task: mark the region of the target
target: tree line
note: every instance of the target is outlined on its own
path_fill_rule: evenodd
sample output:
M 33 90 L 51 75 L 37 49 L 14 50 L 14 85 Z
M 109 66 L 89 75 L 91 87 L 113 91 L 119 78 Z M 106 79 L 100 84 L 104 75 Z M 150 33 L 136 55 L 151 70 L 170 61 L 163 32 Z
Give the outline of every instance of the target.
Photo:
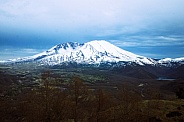
M 54 84 L 56 80 L 50 77 L 50 72 L 46 72 L 42 74 L 42 85 L 36 88 L 32 88 L 27 92 L 20 94 L 17 96 L 0 101 L 2 103 L 0 104 L 1 112 L 0 110 L 1 117 L 0 121 L 15 121 L 38 122 L 42 121 L 45 122 L 124 122 L 133 121 L 137 122 L 144 121 L 159 121 L 159 119 L 154 116 L 149 110 L 153 107 L 157 107 L 161 104 L 157 102 L 152 103 L 152 104 L 148 102 L 143 105 L 142 104 L 143 99 L 142 96 L 130 88 L 125 84 L 119 87 L 116 94 L 112 94 L 112 93 L 106 90 L 100 88 L 92 89 L 85 85 L 83 80 L 78 77 L 73 77 L 71 83 L 66 87 L 58 86 Z M 157 94 L 154 100 L 159 99 L 159 95 Z

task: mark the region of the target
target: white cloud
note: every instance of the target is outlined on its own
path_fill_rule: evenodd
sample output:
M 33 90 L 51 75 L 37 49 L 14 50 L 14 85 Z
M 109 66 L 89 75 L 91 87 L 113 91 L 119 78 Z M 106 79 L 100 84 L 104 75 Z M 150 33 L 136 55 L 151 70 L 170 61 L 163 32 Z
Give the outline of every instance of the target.
M 130 36 L 128 37 L 123 38 L 125 39 L 119 40 L 110 40 L 110 42 L 118 46 L 123 47 L 137 47 L 135 46 L 141 47 L 145 47 L 162 46 L 183 46 L 184 44 L 184 38 L 180 36 Z
M 16 42 L 27 41 L 33 42 L 37 45 L 36 41 L 42 41 L 50 44 L 49 39 L 55 43 L 67 41 L 77 41 L 81 42 L 96 39 L 103 39 L 110 40 L 114 44 L 121 47 L 133 47 L 140 46 L 138 47 L 161 46 L 178 46 L 182 47 L 184 44 L 184 37 L 183 39 L 184 31 L 184 0 L 0 0 L 0 37 L 6 41 L 12 44 L 14 39 L 16 44 Z M 27 53 L 31 54 L 34 50 L 25 49 Z M 2 36 L 4 34 L 9 36 Z M 19 34 L 15 33 L 19 31 Z M 1 40 L 2 43 L 4 40 Z M 31 38 L 34 36 L 35 38 Z M 13 28 L 12 30 L 11 25 Z M 24 37 L 26 38 L 19 38 Z
M 148 0 L 150 1 L 144 0 L 136 0 L 132 1 L 128 0 L 72 0 L 10 0 L 4 1 L 6 0 L 0 0 L 0 11 L 4 11 L 4 13 L 14 16 L 13 20 L 9 17 L 0 14 L 0 22 L 4 22 L 9 21 L 12 23 L 29 25 L 34 26 L 40 25 L 52 27 L 68 28 L 83 27 L 94 27 L 92 26 L 100 27 L 106 27 L 119 26 L 119 25 L 127 27 L 127 32 L 128 30 L 133 31 L 128 27 L 132 28 L 132 26 L 137 27 L 138 25 L 142 25 L 149 24 L 154 22 L 167 21 L 171 21 L 176 19 L 180 19 L 184 20 L 183 14 L 184 8 L 183 6 L 184 2 L 183 0 Z
M 139 53 L 139 55 L 140 55 L 151 58 L 162 58 L 166 56 L 164 54 L 152 53 Z
M 17 58 L 21 57 L 25 57 L 34 55 L 42 52 L 46 50 L 47 49 L 38 49 L 24 48 L 18 48 L 8 47 L 4 48 L 6 47 L 1 47 L 0 52 L 1 52 L 0 55 L 0 60 L 5 60 Z

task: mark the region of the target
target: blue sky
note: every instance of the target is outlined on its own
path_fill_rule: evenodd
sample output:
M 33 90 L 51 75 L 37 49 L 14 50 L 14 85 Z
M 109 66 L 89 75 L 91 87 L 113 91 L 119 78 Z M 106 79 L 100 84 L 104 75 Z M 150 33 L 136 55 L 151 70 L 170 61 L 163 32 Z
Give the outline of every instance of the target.
M 82 43 L 94 40 L 106 40 L 124 49 L 132 52 L 141 55 L 153 58 L 164 58 L 169 57 L 173 58 L 180 57 L 184 57 L 184 1 L 182 0 L 108 0 L 30 0 L 0 0 L 0 60 L 12 58 L 22 57 L 35 54 L 46 50 L 59 43 L 69 42 L 78 42 Z

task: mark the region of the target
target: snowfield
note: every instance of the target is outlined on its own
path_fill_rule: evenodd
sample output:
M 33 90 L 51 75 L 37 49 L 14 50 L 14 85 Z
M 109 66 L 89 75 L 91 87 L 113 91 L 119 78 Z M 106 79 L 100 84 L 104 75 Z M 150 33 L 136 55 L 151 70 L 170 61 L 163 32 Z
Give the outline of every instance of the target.
M 40 62 L 43 64 L 52 65 L 56 65 L 60 64 L 64 62 L 73 62 L 83 64 L 97 64 L 107 62 L 121 62 L 119 61 L 128 62 L 133 62 L 138 64 L 141 65 L 150 64 L 148 65 L 163 64 L 170 62 L 183 62 L 184 58 L 171 59 L 171 58 L 162 59 L 158 61 L 156 61 L 153 59 L 138 55 L 135 54 L 122 49 L 104 40 L 95 40 L 85 43 L 81 44 L 76 42 L 71 42 L 60 44 L 57 45 L 48 50 L 36 55 L 23 58 L 13 59 L 11 59 L 7 61 L 0 61 L 3 62 L 30 62 L 35 61 Z

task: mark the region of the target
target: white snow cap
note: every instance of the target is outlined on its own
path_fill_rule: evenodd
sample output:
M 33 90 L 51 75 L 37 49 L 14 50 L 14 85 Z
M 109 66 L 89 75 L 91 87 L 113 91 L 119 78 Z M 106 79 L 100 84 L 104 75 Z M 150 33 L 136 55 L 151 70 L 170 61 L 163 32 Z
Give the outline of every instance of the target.
M 32 58 L 40 57 L 44 55 L 47 55 L 42 59 L 41 59 L 43 62 L 50 63 L 58 64 L 64 62 L 70 62 L 85 63 L 92 64 L 104 62 L 113 62 L 126 61 L 130 61 L 135 62 L 141 65 L 148 64 L 152 64 L 155 62 L 152 59 L 137 55 L 130 52 L 124 50 L 104 40 L 95 40 L 83 44 L 75 43 L 69 42 L 71 43 L 66 43 L 57 45 L 50 49 L 49 50 L 37 55 L 33 56 Z
M 158 63 L 155 60 L 129 52 L 118 47 L 112 44 L 107 41 L 103 40 L 95 40 L 82 44 L 80 44 L 76 42 L 71 42 L 60 44 L 57 45 L 49 49 L 49 50 L 36 55 L 19 59 L 14 60 L 17 61 L 38 61 L 43 63 L 52 65 L 59 64 L 63 62 L 72 62 L 90 64 L 97 64 L 107 62 L 117 62 L 121 61 L 130 62 L 134 62 L 140 65 L 151 64 L 153 64 Z

